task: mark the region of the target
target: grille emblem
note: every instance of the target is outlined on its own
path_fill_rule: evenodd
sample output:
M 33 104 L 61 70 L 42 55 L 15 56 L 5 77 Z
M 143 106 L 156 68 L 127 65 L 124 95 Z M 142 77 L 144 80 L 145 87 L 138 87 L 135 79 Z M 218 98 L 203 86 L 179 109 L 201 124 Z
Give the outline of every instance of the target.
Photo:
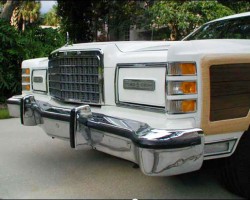
M 154 91 L 155 89 L 155 81 L 153 80 L 144 80 L 128 79 L 124 79 L 123 82 L 123 88 L 126 89 L 137 90 Z

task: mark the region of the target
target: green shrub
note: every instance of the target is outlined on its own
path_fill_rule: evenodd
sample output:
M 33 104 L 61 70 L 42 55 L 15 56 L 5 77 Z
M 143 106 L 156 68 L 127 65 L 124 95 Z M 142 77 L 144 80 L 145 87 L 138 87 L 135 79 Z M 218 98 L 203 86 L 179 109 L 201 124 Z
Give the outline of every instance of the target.
M 7 108 L 3 109 L 0 108 L 0 119 L 5 119 L 10 118 L 9 113 Z
M 21 33 L 21 42 L 24 48 L 24 59 L 36 58 L 41 57 L 47 57 L 51 51 L 55 50 L 56 48 L 60 47 L 65 44 L 65 38 L 67 37 L 63 37 L 58 31 L 51 28 L 43 29 L 39 27 L 31 27 L 33 28 L 28 28 L 25 32 Z
M 15 93 L 16 94 L 21 92 L 21 87 L 20 83 L 21 79 L 21 69 L 20 67 L 22 59 L 22 50 L 19 42 L 20 38 L 20 37 L 17 31 L 12 27 L 6 21 L 0 20 L 0 75 L 0 100 L 3 101 L 10 96 Z
M 21 94 L 21 62 L 24 60 L 33 58 L 46 57 L 48 56 L 50 52 L 61 46 L 65 43 L 65 37 L 56 30 L 52 29 L 43 29 L 37 26 L 35 27 L 30 27 L 24 32 L 19 32 L 12 27 L 9 23 L 5 21 L 0 19 L 0 83 L 0 102 L 5 102 L 7 98 L 15 94 Z

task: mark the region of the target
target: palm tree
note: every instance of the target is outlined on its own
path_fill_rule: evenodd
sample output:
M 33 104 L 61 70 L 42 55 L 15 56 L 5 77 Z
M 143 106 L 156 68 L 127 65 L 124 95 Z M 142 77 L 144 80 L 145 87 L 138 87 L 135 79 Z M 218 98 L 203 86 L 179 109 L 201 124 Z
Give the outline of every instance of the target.
M 18 5 L 19 7 L 20 1 L 12 0 L 7 0 L 5 4 L 4 5 L 1 1 L 2 12 L 1 10 L 0 18 L 7 19 L 5 20 L 10 21 L 12 14 L 13 11 Z
M 19 23 L 22 22 L 22 31 L 26 30 L 25 29 L 26 23 L 32 23 L 38 20 L 40 13 L 41 3 L 34 0 L 29 0 L 31 1 L 23 1 L 19 7 L 18 6 L 18 10 L 17 19 Z
M 44 19 L 43 24 L 45 25 L 54 26 L 58 26 L 60 22 L 60 19 L 58 15 L 57 14 L 57 7 L 58 9 L 57 5 L 53 5 L 53 6 L 49 12 L 44 15 Z

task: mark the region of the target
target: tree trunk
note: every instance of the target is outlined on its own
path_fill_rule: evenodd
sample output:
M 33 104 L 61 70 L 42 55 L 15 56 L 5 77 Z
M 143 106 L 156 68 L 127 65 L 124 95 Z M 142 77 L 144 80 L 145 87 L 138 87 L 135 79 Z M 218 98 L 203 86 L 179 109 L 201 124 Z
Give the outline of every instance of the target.
M 25 30 L 25 25 L 26 21 L 24 20 L 23 19 L 22 28 L 22 32 L 26 31 Z
M 174 23 L 169 23 L 168 25 L 170 29 L 171 32 L 169 40 L 171 41 L 175 41 L 178 37 L 178 34 L 176 26 Z
M 7 1 L 4 5 L 3 11 L 2 12 L 0 16 L 0 18 L 5 19 L 8 21 L 10 21 L 13 11 L 20 3 L 20 1 L 14 0 L 7 0 Z

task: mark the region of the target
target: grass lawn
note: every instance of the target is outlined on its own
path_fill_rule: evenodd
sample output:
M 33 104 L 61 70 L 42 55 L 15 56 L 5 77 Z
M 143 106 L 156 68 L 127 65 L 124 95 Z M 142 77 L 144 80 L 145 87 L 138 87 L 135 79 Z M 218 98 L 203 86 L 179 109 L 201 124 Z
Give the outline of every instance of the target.
M 0 109 L 0 119 L 6 119 L 10 118 L 8 110 L 8 108 L 4 106 L 1 106 Z

